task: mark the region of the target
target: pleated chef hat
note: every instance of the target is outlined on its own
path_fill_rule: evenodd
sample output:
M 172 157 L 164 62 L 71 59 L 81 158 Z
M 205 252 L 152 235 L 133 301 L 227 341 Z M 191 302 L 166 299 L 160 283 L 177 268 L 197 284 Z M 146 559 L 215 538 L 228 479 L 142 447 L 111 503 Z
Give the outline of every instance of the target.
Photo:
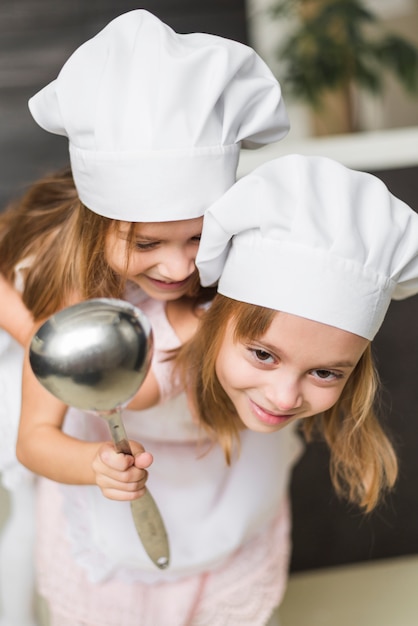
M 418 215 L 402 201 L 393 196 L 379 179 L 369 174 L 351 170 L 328 158 L 290 155 L 265 163 L 240 180 L 206 212 L 197 262 L 203 285 L 210 285 L 219 280 L 218 292 L 234 299 L 282 311 L 340 328 L 369 339 L 373 338 L 382 323 L 391 299 L 402 299 L 418 293 Z
M 133 10 L 114 19 L 97 35 L 79 47 L 65 63 L 57 78 L 30 99 L 29 108 L 36 122 L 47 131 L 68 137 L 72 171 L 80 199 L 91 210 L 106 217 L 128 221 L 167 221 L 193 218 L 203 215 L 205 208 L 226 191 L 235 181 L 240 146 L 254 148 L 281 139 L 288 133 L 289 125 L 279 84 L 261 58 L 248 46 L 220 37 L 203 33 L 178 34 L 146 10 Z

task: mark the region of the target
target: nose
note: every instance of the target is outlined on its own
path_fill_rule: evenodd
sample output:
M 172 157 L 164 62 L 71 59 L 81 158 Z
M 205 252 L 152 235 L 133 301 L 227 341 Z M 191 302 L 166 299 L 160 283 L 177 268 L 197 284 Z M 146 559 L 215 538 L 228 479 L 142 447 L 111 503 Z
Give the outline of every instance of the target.
M 267 399 L 275 410 L 286 413 L 295 409 L 300 408 L 303 402 L 302 390 L 299 381 L 291 375 L 287 375 L 279 369 L 274 372 L 276 375 L 270 383 L 265 393 Z
M 179 282 L 189 277 L 195 271 L 195 256 L 183 248 L 178 248 L 177 247 L 165 251 L 164 261 L 160 265 L 159 270 L 163 278 L 175 282 Z

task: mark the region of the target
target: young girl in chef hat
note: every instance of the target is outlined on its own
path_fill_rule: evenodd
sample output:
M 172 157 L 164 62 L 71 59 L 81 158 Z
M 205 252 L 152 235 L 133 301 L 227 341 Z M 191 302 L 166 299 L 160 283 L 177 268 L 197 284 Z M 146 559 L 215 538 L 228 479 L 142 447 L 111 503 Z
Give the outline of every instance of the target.
M 0 271 L 7 282 L 1 283 L 2 302 L 1 325 L 12 336 L 27 336 L 20 326 L 22 318 L 30 329 L 30 317 L 10 293 L 10 283 L 22 290 L 23 302 L 38 321 L 71 303 L 98 296 L 125 297 L 136 303 L 149 296 L 143 307 L 155 321 L 157 345 L 152 380 L 153 400 L 168 397 L 170 390 L 165 383 L 165 365 L 159 364 L 159 344 L 175 347 L 180 340 L 166 318 L 165 303 L 174 320 L 181 317 L 174 308 L 198 292 L 194 262 L 205 208 L 234 183 L 240 147 L 253 148 L 281 139 L 289 129 L 279 85 L 265 64 L 250 47 L 208 34 L 178 35 L 147 11 L 135 10 L 116 18 L 96 36 L 74 52 L 55 79 L 29 101 L 30 110 L 37 123 L 47 131 L 68 137 L 71 169 L 36 183 L 25 196 L 0 218 Z M 30 562 L 30 544 L 23 550 L 25 533 L 30 534 L 32 488 L 22 502 L 21 474 L 30 483 L 31 477 L 16 460 L 14 452 L 20 401 L 19 383 L 24 351 L 7 335 L 0 359 L 0 379 L 7 393 L 2 402 L 1 428 L 9 437 L 0 439 L 9 443 L 0 455 L 4 483 L 10 490 L 13 514 L 3 538 L 3 549 L 8 548 L 2 567 L 2 606 L 8 614 L 7 626 L 31 624 L 30 595 L 21 588 L 22 578 L 30 576 L 30 563 L 18 569 L 16 578 L 8 567 L 7 554 L 18 544 Z M 35 385 L 28 370 L 25 383 L 19 456 L 32 471 L 66 482 L 89 483 L 98 480 L 90 465 L 100 441 L 109 439 L 107 433 L 89 426 L 90 444 L 74 440 L 61 431 L 65 409 Z M 131 478 L 137 486 L 143 479 L 144 460 Z M 74 416 L 74 432 L 84 432 Z
M 200 329 L 179 357 L 198 417 L 207 430 L 220 441 L 229 460 L 244 428 L 270 436 L 298 422 L 308 440 L 315 431 L 322 434 L 329 447 L 331 476 L 337 492 L 370 512 L 382 493 L 394 484 L 398 470 L 394 451 L 372 408 L 377 389 L 377 377 L 372 363 L 371 343 L 382 323 L 391 299 L 404 299 L 418 292 L 418 214 L 391 194 L 380 180 L 369 174 L 351 170 L 328 158 L 291 155 L 266 163 L 238 182 L 206 212 L 197 262 L 203 286 L 218 283 L 218 293 L 202 321 Z

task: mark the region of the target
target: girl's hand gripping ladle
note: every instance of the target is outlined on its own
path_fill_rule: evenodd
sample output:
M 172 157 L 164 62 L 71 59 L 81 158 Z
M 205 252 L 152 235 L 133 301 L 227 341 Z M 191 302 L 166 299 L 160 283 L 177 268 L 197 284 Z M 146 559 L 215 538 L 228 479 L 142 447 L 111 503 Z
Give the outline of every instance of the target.
M 100 298 L 85 301 L 62 310 L 51 317 L 38 329 L 31 342 L 29 356 L 31 367 L 36 377 L 47 390 L 68 405 L 88 411 L 94 411 L 107 420 L 117 452 L 132 454 L 121 417 L 121 406 L 134 396 L 145 378 L 151 360 L 153 343 L 150 323 L 144 313 L 127 302 L 113 299 Z M 148 489 L 143 496 L 131 502 L 131 509 L 136 528 L 145 550 L 153 562 L 162 569 L 169 565 L 169 548 L 166 530 L 157 506 Z

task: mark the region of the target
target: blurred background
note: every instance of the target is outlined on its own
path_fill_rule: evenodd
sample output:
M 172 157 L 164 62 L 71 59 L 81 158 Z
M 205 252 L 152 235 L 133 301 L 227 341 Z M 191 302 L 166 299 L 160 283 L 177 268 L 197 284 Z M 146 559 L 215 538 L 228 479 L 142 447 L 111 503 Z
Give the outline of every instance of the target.
M 66 141 L 43 131 L 34 123 L 27 109 L 27 99 L 54 77 L 72 51 L 120 13 L 136 8 L 147 8 L 179 32 L 203 31 L 228 37 L 252 45 L 272 68 L 281 82 L 292 126 L 289 136 L 276 148 L 260 151 L 241 163 L 241 174 L 267 158 L 297 151 L 335 157 L 349 165 L 375 173 L 384 180 L 394 194 L 418 209 L 418 101 L 413 89 L 416 80 L 416 47 L 418 43 L 418 4 L 416 0 L 371 0 L 356 2 L 366 13 L 353 11 L 341 22 L 346 24 L 353 19 L 351 32 L 365 38 L 356 47 L 333 25 L 342 48 L 320 40 L 326 29 L 315 36 L 322 43 L 312 71 L 324 66 L 310 84 L 299 85 L 294 82 L 299 62 L 305 67 L 316 51 L 304 48 L 304 23 L 322 10 L 320 0 L 309 3 L 263 0 L 154 0 L 140 3 L 126 0 L 74 0 L 67 2 L 52 0 L 0 0 L 0 209 L 37 177 L 68 162 Z M 394 492 L 376 512 L 366 517 L 337 499 L 331 489 L 328 472 L 328 453 L 322 444 L 311 444 L 295 470 L 292 485 L 293 514 L 294 518 L 292 572 L 300 572 L 348 564 L 418 554 L 418 376 L 418 298 L 393 304 L 375 343 L 375 354 L 384 387 L 382 406 L 384 421 L 394 438 L 400 457 L 400 477 Z M 356 53 L 368 46 L 370 55 L 358 61 L 365 66 L 358 76 L 344 73 L 344 52 Z M 334 71 L 345 79 L 341 82 L 335 79 Z M 334 113 L 344 113 L 341 119 L 334 120 Z

